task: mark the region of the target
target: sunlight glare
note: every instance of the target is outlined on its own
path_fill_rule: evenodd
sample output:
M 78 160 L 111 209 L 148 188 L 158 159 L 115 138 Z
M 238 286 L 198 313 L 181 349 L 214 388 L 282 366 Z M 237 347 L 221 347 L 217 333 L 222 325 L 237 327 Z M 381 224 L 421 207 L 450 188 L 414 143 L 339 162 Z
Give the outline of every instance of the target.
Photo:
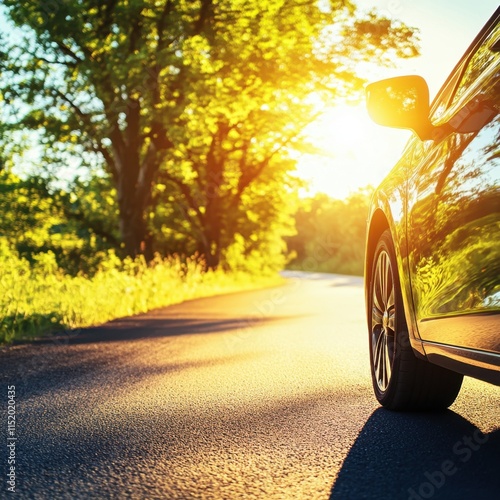
M 304 154 L 299 158 L 297 174 L 310 183 L 310 188 L 301 192 L 302 196 L 308 196 L 320 191 L 336 198 L 342 198 L 368 185 L 377 185 L 394 165 L 409 136 L 409 132 L 381 127 L 372 123 L 368 116 L 364 104 L 354 106 L 342 104 L 326 109 L 322 116 L 306 128 L 305 133 L 306 137 L 317 150 L 316 154 Z

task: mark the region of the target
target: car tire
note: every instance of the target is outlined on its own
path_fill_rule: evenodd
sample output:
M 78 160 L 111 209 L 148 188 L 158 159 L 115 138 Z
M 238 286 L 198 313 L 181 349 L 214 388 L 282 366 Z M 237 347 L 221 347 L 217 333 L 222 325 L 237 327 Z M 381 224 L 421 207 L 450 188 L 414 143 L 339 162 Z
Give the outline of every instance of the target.
M 445 409 L 452 404 L 460 391 L 463 375 L 443 368 L 416 357 L 410 344 L 408 329 L 404 311 L 401 290 L 394 249 L 390 231 L 386 230 L 379 238 L 374 255 L 368 296 L 370 359 L 373 387 L 378 401 L 387 409 L 401 411 L 424 411 Z

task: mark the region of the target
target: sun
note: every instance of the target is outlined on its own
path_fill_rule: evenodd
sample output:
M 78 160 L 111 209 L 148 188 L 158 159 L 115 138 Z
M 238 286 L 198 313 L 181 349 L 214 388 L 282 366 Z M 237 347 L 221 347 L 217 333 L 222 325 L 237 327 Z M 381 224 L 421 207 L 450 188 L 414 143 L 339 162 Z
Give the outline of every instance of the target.
M 334 158 L 341 157 L 355 157 L 361 159 L 370 157 L 367 147 L 371 135 L 376 127 L 371 122 L 363 105 L 352 106 L 345 104 L 341 104 L 336 106 L 325 109 L 315 122 L 310 124 L 305 131 L 307 138 L 326 156 Z
M 337 155 L 340 152 L 347 152 L 355 148 L 358 148 L 360 143 L 367 134 L 367 124 L 364 110 L 357 106 L 340 105 L 326 110 L 315 125 L 316 130 L 311 129 L 310 133 L 313 139 L 321 142 L 325 150 Z
M 327 108 L 315 122 L 310 124 L 304 131 L 306 138 L 315 149 L 315 154 L 303 154 L 298 161 L 298 175 L 309 182 L 311 188 L 301 194 L 310 195 L 320 191 L 336 198 L 342 198 L 368 185 L 377 185 L 393 166 L 409 135 L 406 131 L 390 129 L 376 125 L 369 119 L 364 104 L 355 105 L 340 104 L 334 107 Z

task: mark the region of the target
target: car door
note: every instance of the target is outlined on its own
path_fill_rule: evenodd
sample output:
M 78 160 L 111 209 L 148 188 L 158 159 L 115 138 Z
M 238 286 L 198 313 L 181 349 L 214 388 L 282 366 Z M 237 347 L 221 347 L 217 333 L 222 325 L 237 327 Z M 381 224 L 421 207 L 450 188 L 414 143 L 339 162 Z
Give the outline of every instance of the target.
M 464 63 L 452 95 L 451 105 L 444 101 L 436 103 L 433 121 L 437 123 L 436 140 L 417 142 L 412 172 L 409 176 L 407 226 L 408 258 L 414 310 L 420 336 L 423 341 L 456 346 L 463 348 L 500 353 L 500 85 L 500 31 L 498 23 Z

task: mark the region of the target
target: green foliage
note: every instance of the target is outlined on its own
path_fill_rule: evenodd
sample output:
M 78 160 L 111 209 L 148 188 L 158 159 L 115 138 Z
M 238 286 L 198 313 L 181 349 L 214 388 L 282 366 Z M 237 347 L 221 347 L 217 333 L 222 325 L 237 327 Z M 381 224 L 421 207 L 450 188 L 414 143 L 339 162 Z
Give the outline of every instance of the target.
M 363 275 L 366 226 L 371 188 L 366 188 L 351 195 L 345 200 L 332 199 L 323 194 L 319 194 L 312 198 L 301 200 L 301 204 L 295 216 L 297 230 L 297 234 L 287 239 L 288 248 L 293 258 L 289 264 L 289 268 L 315 272 L 326 272 Z
M 301 147 L 301 131 L 316 116 L 310 97 L 312 93 L 330 103 L 362 88 L 356 65 L 360 60 L 386 64 L 394 57 L 409 57 L 416 54 L 414 30 L 378 15 L 359 16 L 349 2 L 230 0 L 169 0 L 42 2 L 3 0 L 8 16 L 18 28 L 11 42 L 5 39 L 0 59 L 0 99 L 5 106 L 0 114 L 1 155 L 9 165 L 30 141 L 37 143 L 42 168 L 61 165 L 72 170 L 104 167 L 113 184 L 118 214 L 114 222 L 129 255 L 146 252 L 151 257 L 159 233 L 156 249 L 192 248 L 205 255 L 209 267 L 215 267 L 240 234 L 246 240 L 245 252 L 254 252 L 254 239 L 262 237 L 266 226 L 286 235 L 288 220 L 280 228 L 277 208 L 289 205 L 285 198 L 294 190 L 289 175 L 294 166 L 289 149 Z
M 5 238 L 0 238 L 0 265 L 2 272 L 0 279 L 0 344 L 39 336 L 53 332 L 100 324 L 115 318 L 136 314 L 189 299 L 240 290 L 277 284 L 279 280 L 276 275 L 262 274 L 258 277 L 242 272 L 224 273 L 222 270 L 206 273 L 202 262 L 192 259 L 181 259 L 174 257 L 163 259 L 157 256 L 149 265 L 142 258 L 120 260 L 111 250 L 101 262 L 99 268 L 92 278 L 81 276 L 72 277 L 58 270 L 54 252 L 38 253 L 32 265 L 10 248 Z
M 38 255 L 50 253 L 54 256 L 57 267 L 72 275 L 81 274 L 92 274 L 98 267 L 101 260 L 106 257 L 108 250 L 118 245 L 118 236 L 115 228 L 116 210 L 113 192 L 106 180 L 101 178 L 94 178 L 89 181 L 75 183 L 71 193 L 60 189 L 49 189 L 47 181 L 38 177 L 29 177 L 23 180 L 10 172 L 0 172 L 0 235 L 24 258 L 31 263 L 36 263 Z
M 362 83 L 347 55 L 355 53 L 361 59 L 375 38 L 386 43 L 385 50 L 370 52 L 376 61 L 385 60 L 393 48 L 414 47 L 410 36 L 399 44 L 392 40 L 404 27 L 395 28 L 391 22 L 372 15 L 362 21 L 336 2 L 331 10 L 319 8 L 315 2 L 298 4 L 284 1 L 275 1 L 267 4 L 265 9 L 255 2 L 232 3 L 232 8 L 216 16 L 209 36 L 198 36 L 185 45 L 186 82 L 192 90 L 184 101 L 184 109 L 173 123 L 169 133 L 178 147 L 167 152 L 159 174 L 162 193 L 169 193 L 169 206 L 159 205 L 153 221 L 163 236 L 158 243 L 165 245 L 185 245 L 205 255 L 210 266 L 217 266 L 227 250 L 238 238 L 243 258 L 256 251 L 257 242 L 265 240 L 272 229 L 283 236 L 290 235 L 291 219 L 297 182 L 290 175 L 296 166 L 289 152 L 304 148 L 303 128 L 315 117 L 315 109 L 308 97 L 313 93 L 331 102 L 359 89 Z M 343 26 L 342 33 L 331 34 L 333 17 Z M 404 26 L 407 34 L 414 32 Z M 350 22 L 355 18 L 360 24 Z
M 245 164 L 242 158 L 234 161 L 227 157 L 221 159 L 217 165 L 199 163 L 191 164 L 196 175 L 205 177 L 203 182 L 183 183 L 180 179 L 165 173 L 166 184 L 164 189 L 177 194 L 172 196 L 169 205 L 159 204 L 151 221 L 156 240 L 156 248 L 161 254 L 173 248 L 178 252 L 189 254 L 196 252 L 206 257 L 210 268 L 220 264 L 225 270 L 257 265 L 251 263 L 260 255 L 261 265 L 273 266 L 276 271 L 282 268 L 284 247 L 282 238 L 294 233 L 293 213 L 296 201 L 295 188 L 299 181 L 289 174 L 290 167 L 285 160 L 269 160 L 269 165 L 251 182 L 243 184 L 241 172 L 250 177 L 252 168 L 259 168 L 249 161 Z M 217 170 L 220 176 L 210 175 Z M 236 247 L 241 256 L 236 258 Z

